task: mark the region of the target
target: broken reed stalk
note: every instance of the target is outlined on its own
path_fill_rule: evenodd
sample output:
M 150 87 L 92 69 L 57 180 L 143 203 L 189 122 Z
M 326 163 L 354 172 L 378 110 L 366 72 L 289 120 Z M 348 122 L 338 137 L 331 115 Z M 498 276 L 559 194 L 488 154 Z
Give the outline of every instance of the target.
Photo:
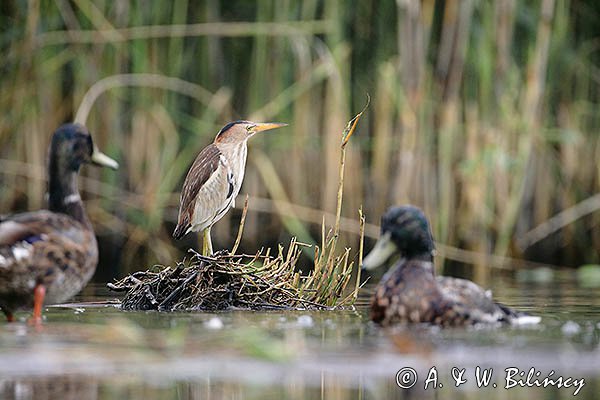
M 359 290 L 361 287 L 360 283 L 361 273 L 361 269 L 363 262 L 364 243 L 365 229 L 365 218 L 363 212 L 362 205 L 359 211 L 359 227 L 360 231 L 359 254 L 359 261 L 357 271 L 356 281 L 355 288 L 353 295 L 354 302 L 357 299 Z
M 367 102 L 362 111 L 352 118 L 348 123 L 342 134 L 341 149 L 339 172 L 339 178 L 337 198 L 335 227 L 334 230 L 334 235 L 336 239 L 339 234 L 339 227 L 341 215 L 342 200 L 343 196 L 344 178 L 346 151 L 346 146 L 354 133 L 359 120 L 364 112 L 368 107 L 371 99 L 367 93 Z
M 346 147 L 362 115 L 369 105 L 371 99 L 367 94 L 367 102 L 363 110 L 351 119 L 348 123 L 342 134 L 340 149 L 339 177 L 335 221 L 333 229 L 326 234 L 324 218 L 322 225 L 322 237 L 321 248 L 315 248 L 315 258 L 314 269 L 307 279 L 307 283 L 314 286 L 318 293 L 317 299 L 323 303 L 331 307 L 335 306 L 349 280 L 353 270 L 354 262 L 348 262 L 350 249 L 346 249 L 340 256 L 336 254 L 339 235 L 344 184 Z M 348 302 L 352 305 L 357 298 L 359 286 L 351 295 L 340 302 L 344 304 Z M 362 249 L 364 234 L 360 238 L 360 248 Z M 360 271 L 360 261 L 356 268 Z M 359 279 L 360 272 L 356 272 Z M 361 284 L 358 280 L 357 286 Z

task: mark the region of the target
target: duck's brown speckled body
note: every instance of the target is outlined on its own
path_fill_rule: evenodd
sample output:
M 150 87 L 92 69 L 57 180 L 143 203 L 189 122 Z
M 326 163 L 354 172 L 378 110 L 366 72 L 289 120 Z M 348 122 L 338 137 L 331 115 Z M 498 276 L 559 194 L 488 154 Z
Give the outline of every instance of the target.
M 434 245 L 428 222 L 421 210 L 412 206 L 392 207 L 382 218 L 382 235 L 372 252 L 365 259 L 363 265 L 366 269 L 371 269 L 382 264 L 394 254 L 400 254 L 401 258 L 385 275 L 377 286 L 371 302 L 371 320 L 384 326 L 400 323 L 427 323 L 444 326 L 460 326 L 481 323 L 538 323 L 539 318 L 516 312 L 492 300 L 490 291 L 486 291 L 471 281 L 455 278 L 434 275 L 433 255 Z
M 45 303 L 50 304 L 63 302 L 79 292 L 84 284 L 88 282 L 93 274 L 98 260 L 98 251 L 94 233 L 84 225 L 66 215 L 44 211 L 14 215 L 9 221 L 0 222 L 0 307 L 4 310 L 29 309 L 33 307 L 33 290 L 38 283 L 46 287 Z
M 77 189 L 77 174 L 82 163 L 89 162 L 116 168 L 118 164 L 101 153 L 93 146 L 90 134 L 85 127 L 77 124 L 67 124 L 62 126 L 55 132 L 50 149 L 49 172 L 49 209 L 1 217 L 0 222 L 0 307 L 10 321 L 15 310 L 34 308 L 34 290 L 42 296 L 38 301 L 48 304 L 63 302 L 79 292 L 92 277 L 98 261 L 98 251 L 96 239 L 91 225 L 87 217 Z M 36 306 L 41 311 L 41 303 Z

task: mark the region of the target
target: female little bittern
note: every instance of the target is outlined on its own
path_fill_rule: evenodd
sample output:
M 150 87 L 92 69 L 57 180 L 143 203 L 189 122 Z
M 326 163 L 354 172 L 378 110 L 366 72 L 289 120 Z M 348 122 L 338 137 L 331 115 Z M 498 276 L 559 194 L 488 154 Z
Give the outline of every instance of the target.
M 281 123 L 257 123 L 244 120 L 229 123 L 222 128 L 216 136 L 213 143 L 204 148 L 199 154 L 192 165 L 185 179 L 181 193 L 178 223 L 173 234 L 174 238 L 179 239 L 189 232 L 203 231 L 203 255 L 212 255 L 212 245 L 210 235 L 210 230 L 213 224 L 220 220 L 234 204 L 235 199 L 240 190 L 244 176 L 247 153 L 247 140 L 256 133 L 282 127 L 288 125 Z

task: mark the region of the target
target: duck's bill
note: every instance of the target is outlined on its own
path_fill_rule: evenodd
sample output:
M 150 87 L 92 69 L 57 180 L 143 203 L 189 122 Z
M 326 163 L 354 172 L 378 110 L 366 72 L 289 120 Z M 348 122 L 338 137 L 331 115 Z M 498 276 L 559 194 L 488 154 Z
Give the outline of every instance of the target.
M 256 123 L 253 129 L 254 132 L 261 132 L 283 127 L 289 125 L 285 123 Z
M 391 256 L 397 252 L 397 248 L 393 241 L 391 240 L 391 236 L 389 232 L 386 232 L 379 238 L 374 247 L 368 255 L 363 259 L 362 269 L 367 270 L 371 270 L 376 268 L 384 264 Z
M 95 146 L 92 154 L 91 157 L 91 162 L 96 165 L 108 167 L 114 169 L 118 169 L 119 165 L 117 162 L 100 151 L 99 151 Z

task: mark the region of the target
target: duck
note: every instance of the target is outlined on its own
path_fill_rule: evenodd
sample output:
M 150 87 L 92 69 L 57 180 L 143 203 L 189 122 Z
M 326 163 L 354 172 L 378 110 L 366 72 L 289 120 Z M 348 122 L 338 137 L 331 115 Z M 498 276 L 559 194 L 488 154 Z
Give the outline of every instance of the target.
M 61 125 L 53 134 L 49 148 L 48 179 L 48 209 L 9 215 L 0 217 L 0 307 L 9 322 L 15 321 L 14 313 L 19 310 L 33 310 L 32 322 L 42 322 L 42 305 L 62 303 L 75 295 L 84 287 L 94 274 L 98 261 L 98 248 L 94 232 L 78 190 L 77 178 L 81 166 L 86 163 L 117 169 L 118 163 L 98 150 L 94 144 L 90 133 L 85 126 L 75 123 Z
M 366 270 L 372 270 L 387 263 L 390 259 L 398 258 L 381 280 L 376 287 L 370 303 L 370 319 L 377 324 L 385 326 L 420 323 L 442 326 L 464 326 L 480 324 L 537 324 L 541 318 L 516 311 L 493 300 L 491 292 L 468 280 L 443 276 L 436 276 L 434 272 L 434 258 L 435 246 L 429 222 L 422 210 L 412 205 L 390 207 L 381 218 L 381 234 L 374 247 L 363 261 L 362 268 Z

